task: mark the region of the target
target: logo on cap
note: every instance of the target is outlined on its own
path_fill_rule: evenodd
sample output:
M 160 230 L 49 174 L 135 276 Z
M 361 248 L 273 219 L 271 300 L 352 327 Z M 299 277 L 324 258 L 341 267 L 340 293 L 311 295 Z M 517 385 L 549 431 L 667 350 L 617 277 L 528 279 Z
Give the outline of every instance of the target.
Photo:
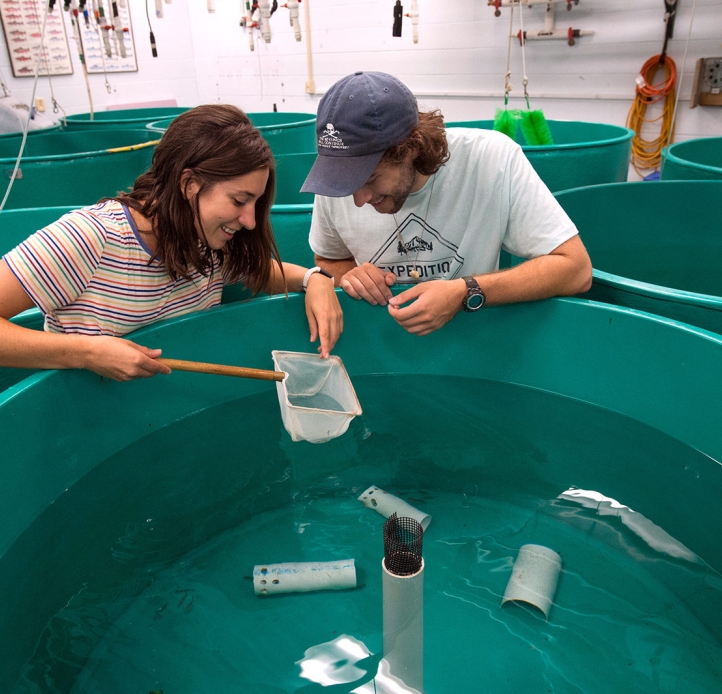
M 318 143 L 318 148 L 323 147 L 333 149 L 348 149 L 349 147 L 345 145 L 339 134 L 340 131 L 336 130 L 332 123 L 327 123 L 324 132 L 319 136 Z

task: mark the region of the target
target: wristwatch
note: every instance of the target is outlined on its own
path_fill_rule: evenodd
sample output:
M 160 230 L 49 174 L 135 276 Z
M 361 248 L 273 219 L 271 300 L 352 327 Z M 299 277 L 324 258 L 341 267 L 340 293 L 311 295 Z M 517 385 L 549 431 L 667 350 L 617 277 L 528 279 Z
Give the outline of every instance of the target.
M 318 265 L 307 270 L 303 278 L 302 283 L 302 288 L 303 292 L 307 292 L 307 285 L 310 278 L 312 274 L 319 273 L 329 278 L 333 281 L 334 279 L 333 275 L 325 270 L 319 267 Z
M 466 283 L 467 289 L 466 294 L 462 302 L 463 309 L 468 312 L 475 312 L 484 306 L 486 298 L 477 281 L 472 276 L 462 277 Z

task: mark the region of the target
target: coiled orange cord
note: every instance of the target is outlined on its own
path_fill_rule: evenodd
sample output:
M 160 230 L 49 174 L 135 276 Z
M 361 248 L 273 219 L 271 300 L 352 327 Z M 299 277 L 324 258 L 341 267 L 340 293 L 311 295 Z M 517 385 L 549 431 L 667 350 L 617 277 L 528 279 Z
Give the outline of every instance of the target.
M 670 56 L 660 54 L 652 57 L 644 64 L 640 72 L 643 82 L 637 85 L 635 99 L 627 118 L 627 126 L 636 132 L 632 142 L 631 164 L 640 176 L 644 175 L 641 171 L 659 168 L 662 149 L 671 142 L 674 136 L 674 125 L 676 65 Z M 642 128 L 644 124 L 654 123 L 661 120 L 661 132 L 657 138 L 650 140 L 642 139 Z M 663 100 L 662 113 L 657 118 L 645 119 L 647 106 Z M 652 84 L 660 68 L 664 71 L 665 78 L 663 82 Z

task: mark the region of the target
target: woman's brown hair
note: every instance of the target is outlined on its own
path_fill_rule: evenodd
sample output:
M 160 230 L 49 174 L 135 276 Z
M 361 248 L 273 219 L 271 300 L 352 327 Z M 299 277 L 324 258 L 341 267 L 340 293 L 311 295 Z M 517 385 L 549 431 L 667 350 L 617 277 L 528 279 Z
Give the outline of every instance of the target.
M 445 127 L 442 114 L 439 110 L 425 112 L 419 112 L 419 120 L 417 124 L 408 136 L 398 144 L 386 150 L 381 161 L 396 165 L 405 159 L 410 151 L 415 150 L 417 154 L 413 161 L 414 168 L 423 175 L 429 176 L 437 172 L 449 158 Z
M 172 279 L 189 278 L 191 267 L 205 275 L 209 274 L 218 260 L 224 265 L 224 276 L 227 282 L 242 280 L 254 293 L 264 288 L 270 278 L 272 259 L 280 260 L 270 221 L 270 212 L 275 194 L 275 163 L 269 146 L 244 112 L 233 105 L 200 105 L 178 116 L 163 135 L 154 153 L 150 170 L 137 178 L 131 192 L 119 195 L 118 199 L 150 220 L 157 240 L 156 256 L 161 260 Z M 237 232 L 222 250 L 215 251 L 200 243 L 195 221 L 199 223 L 199 199 L 204 191 L 222 181 L 247 174 L 262 168 L 269 168 L 269 177 L 264 193 L 256 202 L 256 229 Z M 188 169 L 199 186 L 198 194 L 189 200 L 184 193 L 183 174 Z

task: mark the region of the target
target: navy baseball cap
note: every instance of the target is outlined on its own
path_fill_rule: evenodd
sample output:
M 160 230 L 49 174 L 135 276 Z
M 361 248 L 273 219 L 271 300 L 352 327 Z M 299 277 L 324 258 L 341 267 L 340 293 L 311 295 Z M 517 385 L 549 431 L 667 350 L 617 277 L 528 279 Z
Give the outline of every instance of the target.
M 387 149 L 398 144 L 409 135 L 418 122 L 418 107 L 415 98 L 409 89 L 395 77 L 382 72 L 357 72 L 336 82 L 320 100 L 316 125 L 318 155 L 300 191 L 334 197 L 349 196 L 362 187 L 371 175 Z

